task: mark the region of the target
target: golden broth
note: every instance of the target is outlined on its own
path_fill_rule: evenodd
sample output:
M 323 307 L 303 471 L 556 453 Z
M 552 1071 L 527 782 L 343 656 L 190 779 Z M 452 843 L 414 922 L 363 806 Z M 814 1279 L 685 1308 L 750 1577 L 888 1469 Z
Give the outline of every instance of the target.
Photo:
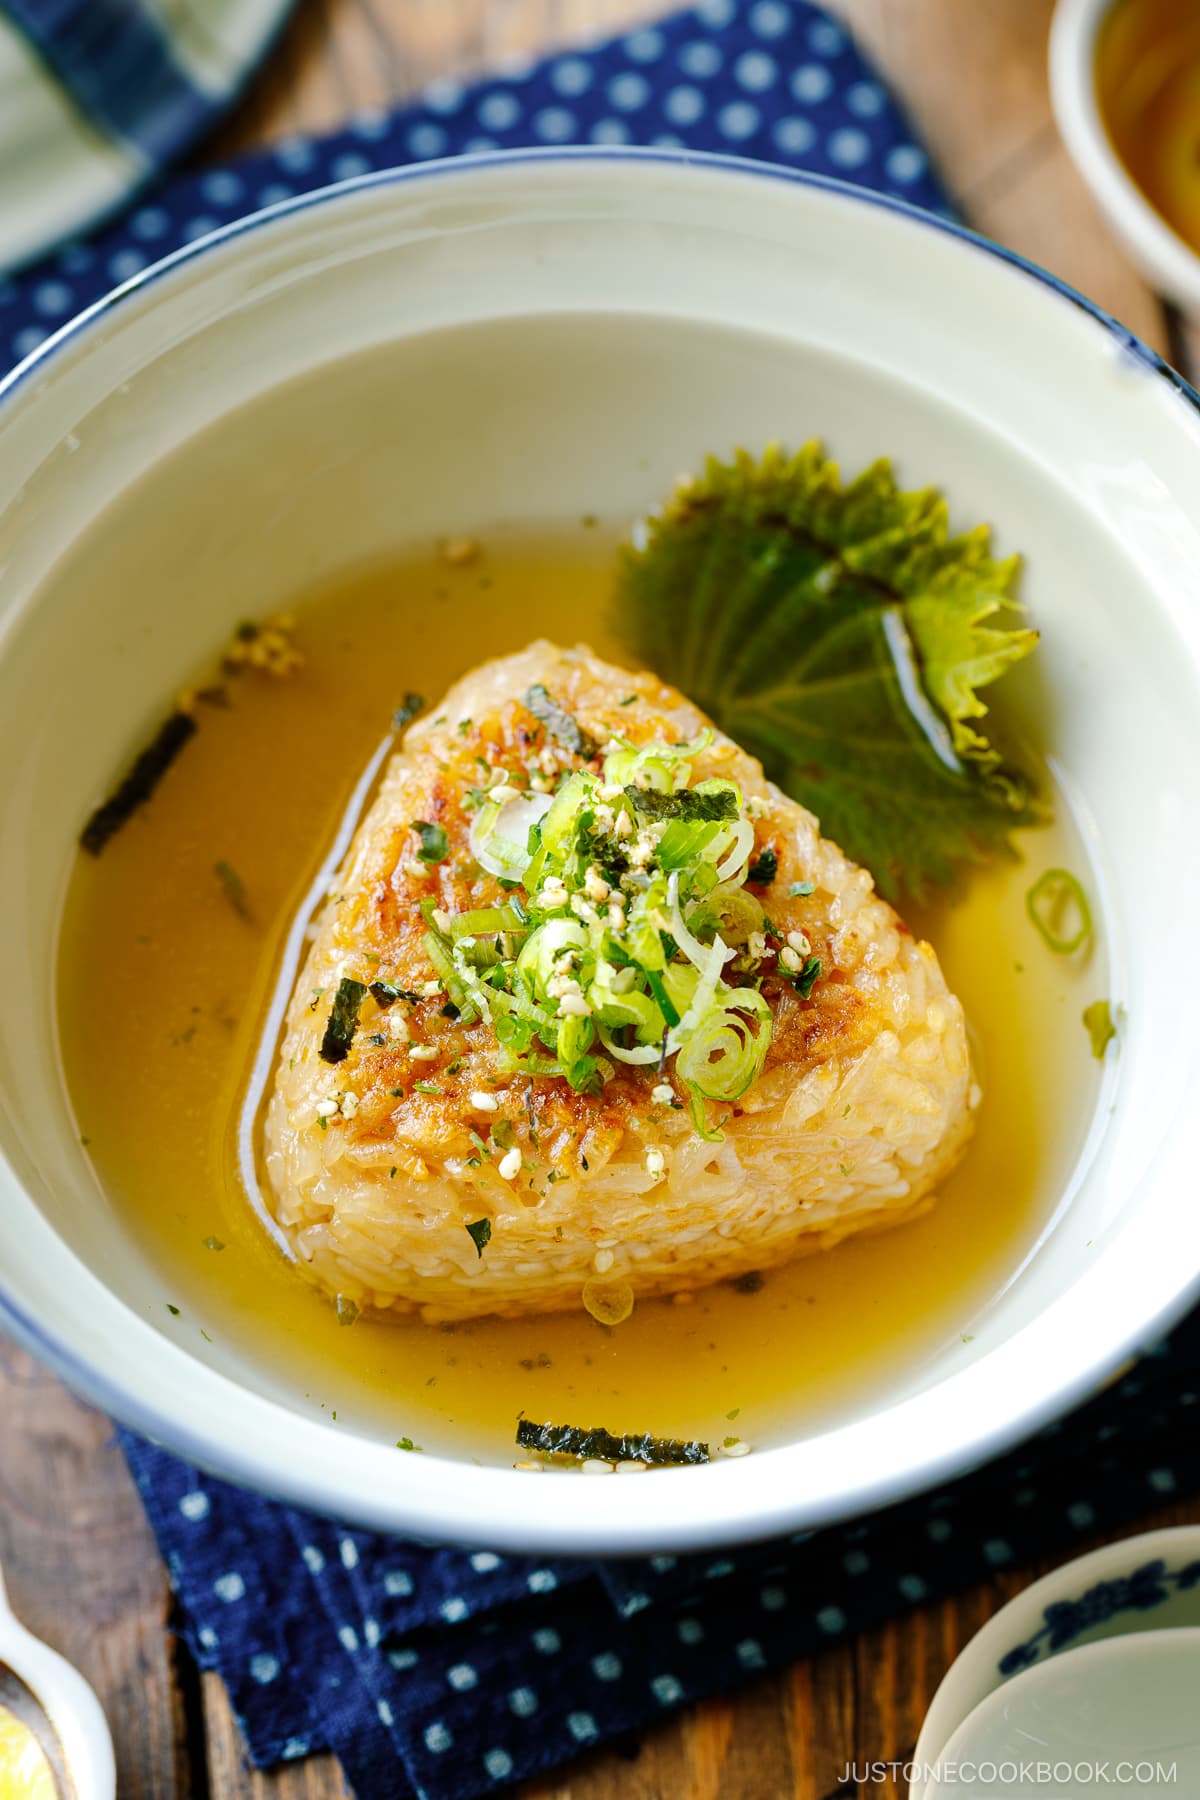
M 1183 240 L 1200 252 L 1200 11 L 1195 0 L 1117 0 L 1098 37 L 1095 83 L 1101 114 L 1117 153 L 1148 200 Z
M 229 709 L 203 709 L 200 729 L 152 799 L 95 860 L 81 857 L 68 891 L 61 943 L 59 1014 L 65 1075 L 101 1186 L 163 1275 L 159 1324 L 204 1356 L 207 1342 L 232 1347 L 296 1403 L 386 1438 L 509 1460 L 517 1414 L 712 1439 L 735 1431 L 756 1444 L 793 1436 L 893 1392 L 971 1324 L 1031 1250 L 1078 1152 L 1099 1081 L 1079 1012 L 1102 988 L 1102 971 L 1052 956 L 1024 916 L 1025 887 L 1047 865 L 1087 868 L 1060 795 L 1056 827 L 1029 836 L 1027 865 L 996 865 L 972 877 L 962 899 L 922 920 L 971 1019 L 986 1098 L 971 1151 L 929 1215 L 907 1226 L 799 1260 L 750 1293 L 722 1284 L 683 1304 L 644 1302 L 614 1331 L 581 1314 L 436 1327 L 413 1322 L 339 1324 L 332 1305 L 274 1248 L 238 1181 L 237 1121 L 285 936 L 397 700 L 412 687 L 435 699 L 466 667 L 541 634 L 587 638 L 599 651 L 618 654 L 605 627 L 614 545 L 600 531 L 495 541 L 476 564 L 451 568 L 432 554 L 349 578 L 297 608 L 304 669 L 283 682 L 247 674 L 231 682 Z M 225 862 L 244 884 L 248 923 L 214 870 Z

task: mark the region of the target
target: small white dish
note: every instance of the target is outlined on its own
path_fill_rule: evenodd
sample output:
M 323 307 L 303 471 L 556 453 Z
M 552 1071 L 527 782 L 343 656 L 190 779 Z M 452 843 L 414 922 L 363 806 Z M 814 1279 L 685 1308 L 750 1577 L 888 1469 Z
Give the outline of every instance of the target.
M 115 1764 L 111 1737 L 105 1716 L 96 1695 L 80 1673 L 57 1652 L 35 1637 L 15 1617 L 8 1602 L 3 1577 L 0 1572 L 0 1665 L 7 1665 L 38 1702 L 58 1739 L 74 1800 L 113 1800 L 116 1792 Z
M 1133 180 L 1116 153 L 1100 114 L 1096 88 L 1096 55 L 1099 32 L 1117 0 L 1058 0 L 1050 32 L 1049 61 L 1051 96 L 1057 125 L 1070 155 L 1119 239 L 1144 275 L 1157 290 L 1189 312 L 1200 314 L 1200 258 L 1160 215 Z
M 928 1781 L 929 1770 L 950 1758 L 948 1748 L 964 1724 L 986 1700 L 1024 1680 L 1027 1675 L 1078 1650 L 1118 1638 L 1194 1632 L 1200 1638 L 1200 1525 L 1161 1530 L 1119 1540 L 1061 1566 L 1017 1595 L 982 1628 L 959 1655 L 936 1692 L 915 1747 L 911 1800 L 932 1800 L 940 1791 Z
M 1026 1670 L 976 1707 L 947 1743 L 923 1792 L 928 1800 L 1040 1800 L 1050 1791 L 1058 1800 L 1086 1800 L 1110 1784 L 1136 1793 L 1143 1800 L 1166 1800 L 1200 1791 L 1200 1721 L 1195 1702 L 1200 1689 L 1200 1629 L 1140 1634 L 1088 1645 Z

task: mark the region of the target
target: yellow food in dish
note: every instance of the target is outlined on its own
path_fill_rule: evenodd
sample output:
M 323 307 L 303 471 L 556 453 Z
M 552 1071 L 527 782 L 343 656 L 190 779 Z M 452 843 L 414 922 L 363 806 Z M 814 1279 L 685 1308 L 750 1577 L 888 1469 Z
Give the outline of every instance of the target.
M 4 1706 L 0 1704 L 0 1800 L 58 1800 L 58 1788 L 51 1766 L 31 1728 Z

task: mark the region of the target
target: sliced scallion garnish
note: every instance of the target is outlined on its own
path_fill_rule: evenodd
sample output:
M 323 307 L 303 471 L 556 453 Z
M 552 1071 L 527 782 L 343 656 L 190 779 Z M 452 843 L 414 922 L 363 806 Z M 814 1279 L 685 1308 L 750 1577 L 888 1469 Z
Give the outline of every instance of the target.
M 1052 868 L 1044 872 L 1026 893 L 1026 910 L 1031 921 L 1050 950 L 1056 954 L 1069 955 L 1083 948 L 1091 940 L 1093 928 L 1089 905 L 1082 885 L 1071 872 L 1060 868 Z

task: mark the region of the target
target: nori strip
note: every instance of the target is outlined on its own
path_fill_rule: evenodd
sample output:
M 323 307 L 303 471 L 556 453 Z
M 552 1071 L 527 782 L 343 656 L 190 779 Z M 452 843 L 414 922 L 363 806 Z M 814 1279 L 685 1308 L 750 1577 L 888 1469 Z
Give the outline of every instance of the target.
M 750 864 L 745 878 L 747 883 L 756 885 L 769 886 L 774 882 L 778 869 L 778 856 L 773 847 L 768 846 L 761 851 Z
M 378 980 L 371 982 L 368 990 L 381 1008 L 387 1008 L 400 999 L 414 1005 L 422 997 L 413 991 L 403 989 L 383 980 Z
M 143 751 L 113 793 L 89 818 L 80 836 L 80 846 L 89 854 L 97 857 L 136 810 L 148 801 L 170 766 L 197 729 L 195 719 L 188 713 L 176 711 L 168 717 L 147 749 Z
M 519 1419 L 515 1441 L 523 1448 L 545 1455 L 567 1456 L 581 1459 L 595 1457 L 610 1461 L 639 1461 L 656 1466 L 668 1466 L 706 1463 L 711 1459 L 708 1445 L 699 1441 L 662 1438 L 650 1434 L 615 1436 L 603 1428 L 583 1428 L 547 1423 L 540 1425 L 529 1419 Z
M 652 820 L 680 819 L 685 821 L 720 822 L 737 820 L 738 815 L 737 795 L 730 790 L 707 792 L 686 789 L 667 794 L 654 789 L 627 786 L 624 791 L 639 814 Z
M 572 716 L 563 709 L 542 683 L 530 687 L 523 696 L 524 704 L 545 727 L 548 734 L 566 747 L 585 759 L 594 756 L 597 747 Z
M 392 716 L 392 729 L 398 732 L 406 728 L 426 706 L 425 697 L 415 692 L 408 692 Z
M 492 1237 L 492 1222 L 486 1217 L 464 1225 L 475 1246 L 478 1258 L 482 1258 L 484 1249 Z
M 346 1058 L 357 1027 L 359 1011 L 367 992 L 367 985 L 352 978 L 343 977 L 339 982 L 328 1022 L 319 1051 L 320 1057 L 328 1063 L 337 1064 Z

